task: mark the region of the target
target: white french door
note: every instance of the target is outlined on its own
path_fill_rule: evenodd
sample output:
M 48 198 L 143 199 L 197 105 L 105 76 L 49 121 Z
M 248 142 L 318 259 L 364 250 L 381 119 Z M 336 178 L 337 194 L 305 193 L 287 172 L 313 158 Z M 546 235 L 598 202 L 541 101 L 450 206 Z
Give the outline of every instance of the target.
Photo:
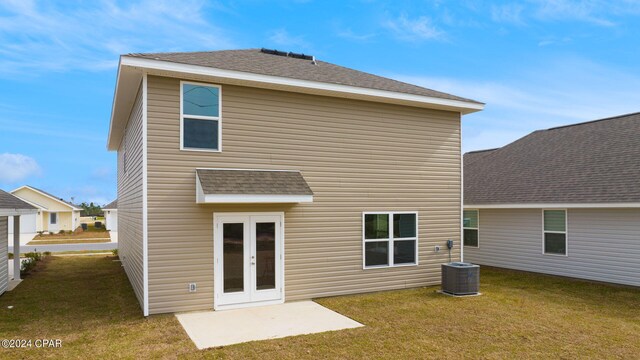
M 215 310 L 222 309 L 278 303 L 284 302 L 283 287 L 283 213 L 222 213 L 214 215 L 214 272 L 215 282 L 214 287 L 215 295 L 214 306 Z

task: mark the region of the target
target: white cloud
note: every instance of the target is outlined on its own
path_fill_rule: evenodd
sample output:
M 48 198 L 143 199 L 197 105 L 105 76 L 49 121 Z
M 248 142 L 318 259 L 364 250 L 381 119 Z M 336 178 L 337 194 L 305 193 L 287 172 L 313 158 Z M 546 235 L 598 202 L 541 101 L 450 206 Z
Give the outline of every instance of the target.
M 0 76 L 14 76 L 48 71 L 89 70 L 98 71 L 115 67 L 120 54 L 131 52 L 174 51 L 214 49 L 231 46 L 224 31 L 208 22 L 202 15 L 207 3 L 196 0 L 182 1 L 179 6 L 174 2 L 166 0 L 147 0 L 119 3 L 115 1 L 58 3 L 11 0 L 0 2 L 0 50 Z
M 283 49 L 283 51 L 293 51 L 296 49 L 289 49 L 291 48 L 306 49 L 307 51 L 310 47 L 310 44 L 306 41 L 302 35 L 295 36 L 288 33 L 286 29 L 278 29 L 271 32 L 268 39 L 271 43 L 282 46 L 287 47 L 287 49 Z
M 505 145 L 535 130 L 634 112 L 638 111 L 637 105 L 640 101 L 640 77 L 579 58 L 563 58 L 527 69 L 503 79 L 487 80 L 472 80 L 464 79 L 389 75 L 399 80 L 473 99 L 486 103 L 486 110 L 465 116 L 463 123 L 463 146 L 465 151 L 498 147 Z
M 524 5 L 517 3 L 512 4 L 492 5 L 491 10 L 491 17 L 493 21 L 511 23 L 520 25 L 524 23 L 522 17 L 522 13 L 524 9 Z
M 348 28 L 347 29 L 341 30 L 337 32 L 338 36 L 346 39 L 361 42 L 365 42 L 370 40 L 375 37 L 376 34 L 374 33 L 361 34 L 355 33 L 352 29 Z
M 611 11 L 605 8 L 608 6 L 607 2 L 590 0 L 586 1 L 558 0 L 539 0 L 535 2 L 538 6 L 535 12 L 536 16 L 541 19 L 562 20 L 571 19 L 583 21 L 603 26 L 614 26 L 615 23 L 605 18 Z
M 416 42 L 414 41 L 433 40 L 441 40 L 445 38 L 446 33 L 435 26 L 430 18 L 423 16 L 413 19 L 408 18 L 406 15 L 402 15 L 397 18 L 392 20 L 388 20 L 383 23 L 383 26 L 390 30 L 399 40 Z
M 20 154 L 2 153 L 4 154 L 0 154 L 0 182 L 11 184 L 24 180 L 32 176 L 39 175 L 41 170 L 36 160 L 28 156 Z

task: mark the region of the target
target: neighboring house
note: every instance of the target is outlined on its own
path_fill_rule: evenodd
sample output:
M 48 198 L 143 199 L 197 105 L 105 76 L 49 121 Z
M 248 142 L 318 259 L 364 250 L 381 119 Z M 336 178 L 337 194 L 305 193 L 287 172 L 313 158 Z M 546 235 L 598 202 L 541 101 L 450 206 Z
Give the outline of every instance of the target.
M 8 252 L 8 234 L 9 222 L 17 221 L 19 227 L 20 225 L 20 216 L 28 216 L 36 213 L 37 209 L 31 205 L 4 191 L 0 190 L 0 238 L 5 240 L 0 241 L 0 295 L 7 291 L 9 283 Z M 20 259 L 20 250 L 19 233 L 14 238 L 14 254 L 16 259 Z M 20 262 L 16 260 L 17 272 L 14 267 L 14 274 L 19 280 L 20 268 Z
M 12 191 L 11 194 L 36 207 L 38 210 L 37 214 L 30 215 L 22 217 L 20 229 L 22 233 L 33 233 L 43 231 L 47 232 L 72 231 L 76 229 L 80 224 L 79 220 L 80 216 L 81 208 L 56 196 L 31 186 L 23 186 Z M 13 233 L 13 229 L 11 225 L 9 232 Z
M 113 232 L 117 232 L 118 226 L 117 199 L 102 208 L 105 218 L 105 223 L 106 229 Z
M 464 260 L 479 264 L 630 285 L 640 286 L 640 112 L 589 122 L 537 131 L 501 148 L 464 154 Z
M 308 56 L 255 49 L 185 53 L 129 54 L 120 58 L 108 143 L 109 150 L 118 151 L 119 255 L 145 314 L 241 307 L 328 296 L 433 285 L 440 283 L 440 264 L 448 260 L 445 243 L 454 240 L 453 260 L 460 260 L 461 218 L 461 115 L 481 110 L 482 103 L 327 63 Z

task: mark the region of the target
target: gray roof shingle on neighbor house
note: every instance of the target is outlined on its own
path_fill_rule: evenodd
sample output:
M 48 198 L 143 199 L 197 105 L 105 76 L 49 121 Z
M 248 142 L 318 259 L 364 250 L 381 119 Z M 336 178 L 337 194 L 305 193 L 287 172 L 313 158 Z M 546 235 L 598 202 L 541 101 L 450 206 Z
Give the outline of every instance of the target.
M 29 204 L 15 196 L 0 189 L 0 209 L 8 209 L 27 210 L 36 209 L 35 207 Z
M 102 207 L 102 209 L 117 209 L 117 199 Z
M 311 60 L 265 53 L 258 49 L 246 49 L 242 50 L 230 50 L 197 52 L 128 54 L 127 56 L 214 68 L 303 80 L 343 85 L 417 95 L 482 104 L 476 101 L 433 90 L 391 79 L 317 60 L 313 64 Z
M 537 131 L 501 148 L 485 151 L 471 152 L 464 155 L 464 205 L 547 203 L 640 203 L 640 112 L 583 123 Z
M 312 191 L 299 171 L 244 170 L 210 169 L 196 169 L 204 194 L 235 194 L 258 195 L 313 195 Z

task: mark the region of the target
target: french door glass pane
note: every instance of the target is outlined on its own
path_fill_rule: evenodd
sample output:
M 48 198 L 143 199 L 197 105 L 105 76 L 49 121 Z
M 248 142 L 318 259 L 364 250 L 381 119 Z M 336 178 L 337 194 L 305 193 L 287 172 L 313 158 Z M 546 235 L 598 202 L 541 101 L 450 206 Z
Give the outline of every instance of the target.
M 275 235 L 275 229 L 276 227 L 274 222 L 267 222 L 265 223 L 256 223 L 256 289 L 258 290 L 275 289 Z
M 223 263 L 224 293 L 240 292 L 244 291 L 244 223 L 223 223 Z
M 394 264 L 412 264 L 416 262 L 416 244 L 415 240 L 404 240 L 402 241 L 394 241 Z
M 388 265 L 388 261 L 389 241 L 382 241 L 380 242 L 365 242 L 365 266 L 373 266 Z

